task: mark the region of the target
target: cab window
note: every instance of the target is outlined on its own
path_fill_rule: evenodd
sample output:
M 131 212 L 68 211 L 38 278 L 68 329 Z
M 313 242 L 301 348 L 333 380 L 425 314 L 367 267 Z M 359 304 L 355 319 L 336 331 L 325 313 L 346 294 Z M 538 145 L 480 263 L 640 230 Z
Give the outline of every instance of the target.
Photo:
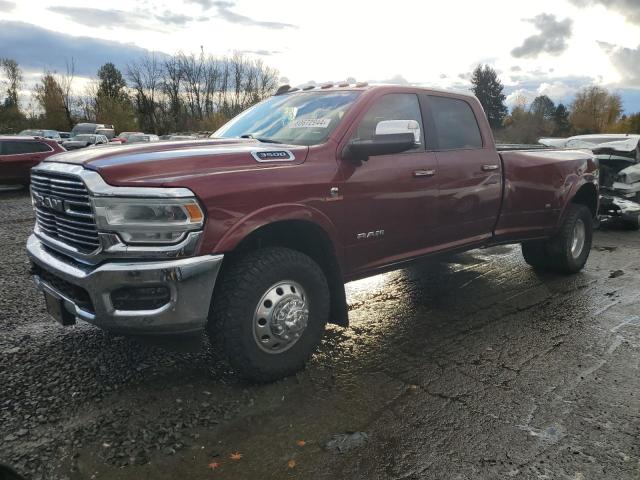
M 439 150 L 472 149 L 479 149 L 483 147 L 482 138 L 476 118 L 471 107 L 466 101 L 458 99 L 438 96 L 429 96 L 429 104 L 435 127 L 437 146 Z
M 424 150 L 424 131 L 418 98 L 416 94 L 387 94 L 380 98 L 369 110 L 361 120 L 353 135 L 352 139 L 365 140 L 373 140 L 376 134 L 376 128 L 379 123 L 383 121 L 396 120 L 413 120 L 417 122 L 419 126 L 419 144 L 411 151 Z

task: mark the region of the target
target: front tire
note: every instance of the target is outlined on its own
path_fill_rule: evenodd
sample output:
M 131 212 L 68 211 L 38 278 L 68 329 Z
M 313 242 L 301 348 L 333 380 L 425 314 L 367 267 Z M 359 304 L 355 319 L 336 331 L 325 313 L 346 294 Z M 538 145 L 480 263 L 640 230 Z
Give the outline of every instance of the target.
M 580 271 L 585 265 L 591 250 L 593 231 L 593 222 L 591 211 L 585 206 L 578 204 L 570 204 L 559 232 L 552 238 L 546 241 L 540 241 L 526 242 L 522 244 L 522 252 L 526 262 L 536 269 L 554 271 L 559 273 L 570 274 Z
M 214 292 L 208 327 L 209 336 L 212 342 L 220 348 L 230 365 L 243 377 L 257 383 L 269 382 L 291 375 L 302 369 L 322 338 L 329 314 L 330 301 L 327 281 L 320 267 L 308 255 L 287 248 L 271 247 L 253 251 L 231 260 L 231 264 L 224 267 Z

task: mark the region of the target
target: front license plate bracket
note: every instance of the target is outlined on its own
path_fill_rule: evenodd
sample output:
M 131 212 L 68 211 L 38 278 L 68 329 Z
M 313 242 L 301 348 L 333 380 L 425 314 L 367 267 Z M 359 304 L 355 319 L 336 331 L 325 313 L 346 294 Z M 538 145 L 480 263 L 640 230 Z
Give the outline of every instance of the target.
M 67 326 L 75 324 L 75 316 L 68 312 L 65 307 L 63 299 L 49 292 L 45 291 L 44 294 L 47 311 L 56 321 L 62 325 Z

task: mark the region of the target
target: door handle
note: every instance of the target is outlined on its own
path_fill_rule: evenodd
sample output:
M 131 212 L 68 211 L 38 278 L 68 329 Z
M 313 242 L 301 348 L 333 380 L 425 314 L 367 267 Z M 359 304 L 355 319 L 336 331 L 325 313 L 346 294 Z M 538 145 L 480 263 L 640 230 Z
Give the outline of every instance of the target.
M 413 176 L 416 177 L 431 177 L 435 175 L 437 170 L 433 169 L 428 169 L 430 170 L 417 170 L 413 172 Z
M 483 165 L 482 166 L 482 171 L 494 171 L 499 169 L 499 165 L 495 164 L 485 164 Z

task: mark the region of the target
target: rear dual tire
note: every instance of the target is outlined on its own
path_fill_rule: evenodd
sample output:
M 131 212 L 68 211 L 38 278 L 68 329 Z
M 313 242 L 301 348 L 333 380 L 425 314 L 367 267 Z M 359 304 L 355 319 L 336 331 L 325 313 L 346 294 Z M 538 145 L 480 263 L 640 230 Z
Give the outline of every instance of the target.
M 564 221 L 559 231 L 553 238 L 543 241 L 522 242 L 522 253 L 526 262 L 537 270 L 552 271 L 567 274 L 572 274 L 581 270 L 586 263 L 591 249 L 593 232 L 593 220 L 591 212 L 587 207 L 579 204 L 569 204 Z

